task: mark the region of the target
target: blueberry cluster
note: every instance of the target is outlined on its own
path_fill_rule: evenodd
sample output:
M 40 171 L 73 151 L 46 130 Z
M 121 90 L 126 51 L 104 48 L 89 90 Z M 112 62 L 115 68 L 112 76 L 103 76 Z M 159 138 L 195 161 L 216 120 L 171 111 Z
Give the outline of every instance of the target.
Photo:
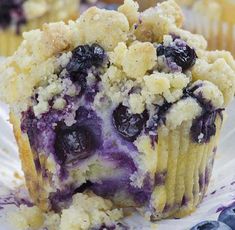
M 67 64 L 66 69 L 72 81 L 75 82 L 80 85 L 81 89 L 81 94 L 86 90 L 87 86 L 87 79 L 88 71 L 93 67 L 97 69 L 102 66 L 105 60 L 106 56 L 106 54 L 103 48 L 97 44 L 93 44 L 91 45 L 82 45 L 75 48 L 72 52 L 72 57 L 69 63 Z
M 232 206 L 225 209 L 221 212 L 218 218 L 218 221 L 204 221 L 191 228 L 190 230 L 235 230 L 235 205 L 232 205 Z

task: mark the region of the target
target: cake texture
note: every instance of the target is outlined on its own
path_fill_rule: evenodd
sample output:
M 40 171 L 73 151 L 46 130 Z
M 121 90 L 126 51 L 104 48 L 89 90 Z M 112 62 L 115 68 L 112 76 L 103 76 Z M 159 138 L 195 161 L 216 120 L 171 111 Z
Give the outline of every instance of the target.
M 179 6 L 172 0 L 164 2 L 139 14 L 137 2 L 126 0 L 117 12 L 93 7 L 89 9 L 76 21 L 70 21 L 67 25 L 62 22 L 43 25 L 42 30 L 35 30 L 24 34 L 24 41 L 14 55 L 8 58 L 0 70 L 0 98 L 9 104 L 11 112 L 10 116 L 20 151 L 20 155 L 28 189 L 35 203 L 44 211 L 53 210 L 57 212 L 68 207 L 74 194 L 86 192 L 91 192 L 103 198 L 111 200 L 116 207 L 136 209 L 147 218 L 154 220 L 171 217 L 181 217 L 192 213 L 201 201 L 208 187 L 226 107 L 233 98 L 235 91 L 235 63 L 230 53 L 223 51 L 206 51 L 207 43 L 203 37 L 181 29 L 183 18 Z
M 7 56 L 12 55 L 17 48 L 23 40 L 22 35 L 23 32 L 32 30 L 33 29 L 41 28 L 44 23 L 60 21 L 62 20 L 65 21 L 72 19 L 76 19 L 78 15 L 79 0 L 1 0 L 0 3 L 0 56 Z
M 72 202 L 69 208 L 64 209 L 61 213 L 57 213 L 53 212 L 45 213 L 36 206 L 30 207 L 25 205 L 21 205 L 16 211 L 8 213 L 8 219 L 11 224 L 15 229 L 20 230 L 36 229 L 55 230 L 85 230 L 89 229 L 96 230 L 110 229 L 121 230 L 127 230 L 126 226 L 116 221 L 123 217 L 123 213 L 121 209 L 115 209 L 111 201 L 106 200 L 91 193 L 87 194 L 79 194 L 75 194 L 72 199 Z

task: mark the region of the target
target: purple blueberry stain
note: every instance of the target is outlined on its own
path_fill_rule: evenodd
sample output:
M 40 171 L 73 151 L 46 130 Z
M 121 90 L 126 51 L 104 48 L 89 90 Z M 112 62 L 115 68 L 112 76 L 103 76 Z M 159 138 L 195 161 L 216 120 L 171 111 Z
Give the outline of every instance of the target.
M 202 172 L 199 176 L 199 190 L 202 191 L 204 189 L 205 185 L 205 176 Z
M 188 204 L 189 200 L 185 195 L 184 195 L 182 199 L 181 206 L 186 206 Z
M 0 209 L 5 209 L 3 208 L 10 206 L 8 205 L 13 205 L 17 207 L 20 207 L 20 205 L 24 205 L 28 207 L 32 207 L 33 205 L 32 201 L 31 201 L 27 191 L 26 188 L 22 187 L 20 187 L 13 191 L 10 191 L 6 194 L 1 196 L 0 199 Z
M 191 129 L 191 135 L 192 139 L 194 142 L 202 144 L 207 143 L 210 141 L 211 137 L 215 135 L 216 133 L 216 127 L 215 122 L 217 115 L 217 111 L 216 111 L 209 113 L 205 113 L 194 120 Z
M 50 193 L 49 200 L 50 200 L 51 208 L 52 210 L 56 212 L 60 212 L 62 208 L 64 208 L 68 207 L 71 202 L 71 200 L 73 193 L 75 189 L 76 188 L 71 187 L 67 187 L 62 190 L 57 189 L 57 191 Z
M 219 117 L 220 115 L 221 120 L 223 120 L 223 109 L 215 109 L 212 103 L 204 98 L 201 92 L 200 92 L 196 94 L 195 91 L 200 88 L 203 87 L 203 83 L 198 83 L 200 84 L 197 84 L 192 87 L 187 87 L 184 91 L 183 99 L 184 98 L 191 97 L 195 99 L 199 104 L 203 110 L 201 115 L 194 119 L 191 129 L 191 137 L 193 141 L 197 143 L 202 144 L 208 143 L 211 139 L 211 137 L 215 135 L 217 130 L 215 122 L 218 115 Z M 214 150 L 216 153 L 216 146 Z
M 211 191 L 211 195 L 217 194 L 216 193 L 217 191 L 215 189 L 212 193 Z
M 155 178 L 155 185 L 158 186 L 164 185 L 166 180 L 167 172 L 168 171 L 162 171 L 164 172 L 160 172 L 156 173 Z
M 166 203 L 164 207 L 163 212 L 165 213 L 170 211 L 172 207 L 172 205 Z
M 168 111 L 172 105 L 173 104 L 165 102 L 162 106 L 156 106 L 154 114 L 151 116 L 147 122 L 146 126 L 145 131 L 150 137 L 151 141 L 151 144 L 153 148 L 155 147 L 155 143 L 157 143 L 158 139 L 158 134 L 157 130 L 160 125 L 165 124 L 166 119 L 166 115 Z

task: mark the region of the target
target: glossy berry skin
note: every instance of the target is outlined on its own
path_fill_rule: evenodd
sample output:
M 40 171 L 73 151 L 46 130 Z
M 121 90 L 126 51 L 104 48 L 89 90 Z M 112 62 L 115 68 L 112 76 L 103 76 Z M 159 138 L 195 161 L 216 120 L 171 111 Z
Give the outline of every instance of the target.
M 169 58 L 179 66 L 181 67 L 183 71 L 184 71 L 190 68 L 195 64 L 197 56 L 195 50 L 189 47 L 187 44 L 183 43 L 180 46 L 178 43 L 174 43 L 176 44 L 168 46 L 167 47 L 162 45 L 158 46 L 157 51 L 157 55 L 160 56 L 164 55 L 167 58 Z
M 221 222 L 215 221 L 204 221 L 200 223 L 191 228 L 190 230 L 231 230 L 231 228 L 225 224 Z
M 67 64 L 66 69 L 70 75 L 71 74 L 76 79 L 76 75 L 81 74 L 87 74 L 87 70 L 91 68 L 92 66 L 99 67 L 101 66 L 105 58 L 105 53 L 104 49 L 100 46 L 96 44 L 92 44 L 94 45 L 85 45 L 79 46 L 72 51 L 72 57 L 69 63 Z
M 56 133 L 55 148 L 57 159 L 60 164 L 66 163 L 70 163 L 75 161 L 85 159 L 89 157 L 92 153 L 91 151 L 92 149 L 93 140 L 92 133 L 85 127 L 80 127 L 76 125 L 76 124 L 70 127 L 69 127 L 64 124 L 59 124 L 57 128 L 56 129 Z
M 129 111 L 128 107 L 124 106 L 121 104 L 114 110 L 113 115 L 113 122 L 114 126 L 120 135 L 126 140 L 131 142 L 135 141 L 143 129 L 145 125 L 148 118 L 147 114 L 145 112 L 142 114 L 131 114 Z
M 232 205 L 234 206 L 225 209 L 221 212 L 218 218 L 219 221 L 222 222 L 231 227 L 232 230 L 235 230 L 235 205 Z

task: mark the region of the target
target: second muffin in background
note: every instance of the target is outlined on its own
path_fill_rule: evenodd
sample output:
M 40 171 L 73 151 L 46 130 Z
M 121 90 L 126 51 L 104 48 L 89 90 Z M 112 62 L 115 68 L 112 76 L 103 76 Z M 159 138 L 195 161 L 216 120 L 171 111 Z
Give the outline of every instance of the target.
M 12 55 L 22 41 L 22 33 L 34 29 L 40 28 L 44 23 L 51 22 L 62 21 L 60 20 L 66 21 L 70 19 L 76 19 L 78 15 L 79 0 L 25 0 L 1 0 L 0 3 L 0 56 L 7 56 Z

